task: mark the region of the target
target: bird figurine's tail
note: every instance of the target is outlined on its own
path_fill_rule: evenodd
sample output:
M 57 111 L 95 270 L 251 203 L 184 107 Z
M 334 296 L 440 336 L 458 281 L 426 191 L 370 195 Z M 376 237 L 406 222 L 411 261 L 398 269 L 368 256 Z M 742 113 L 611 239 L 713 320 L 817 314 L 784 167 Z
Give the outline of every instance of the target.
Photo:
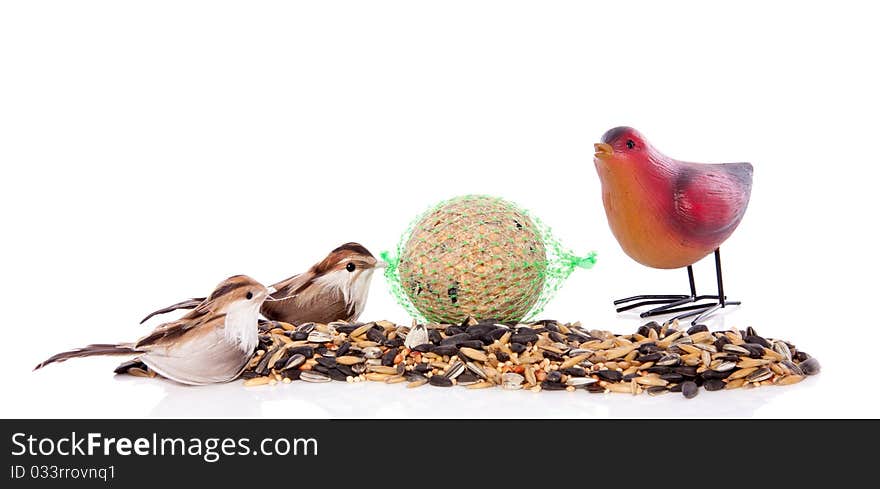
M 84 347 L 56 354 L 44 361 L 38 364 L 33 370 L 37 370 L 50 364 L 63 361 L 74 358 L 103 355 L 121 355 L 143 353 L 134 348 L 129 344 L 93 344 Z

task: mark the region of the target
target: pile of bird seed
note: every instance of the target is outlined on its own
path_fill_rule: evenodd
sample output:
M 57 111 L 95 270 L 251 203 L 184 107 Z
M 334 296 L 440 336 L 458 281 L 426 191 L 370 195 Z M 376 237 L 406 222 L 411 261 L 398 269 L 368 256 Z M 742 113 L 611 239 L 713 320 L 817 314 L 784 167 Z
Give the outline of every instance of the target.
M 260 347 L 242 375 L 246 387 L 291 382 L 370 381 L 407 384 L 408 388 L 428 384 L 440 387 L 459 385 L 474 389 L 498 386 L 507 389 L 586 391 L 593 393 L 613 392 L 656 395 L 677 391 L 692 399 L 702 386 L 706 391 L 794 384 L 820 371 L 819 362 L 787 341 L 760 337 L 753 328 L 711 332 L 701 324 L 683 331 L 676 322 L 661 325 L 655 322 L 642 325 L 634 334 L 616 335 L 606 331 L 584 329 L 580 324 L 564 324 L 550 320 L 524 324 L 507 324 L 469 319 L 459 325 L 435 324 L 404 326 L 385 321 L 357 324 L 338 322 L 327 324 L 306 323 L 297 327 L 281 322 L 263 322 L 260 326 Z

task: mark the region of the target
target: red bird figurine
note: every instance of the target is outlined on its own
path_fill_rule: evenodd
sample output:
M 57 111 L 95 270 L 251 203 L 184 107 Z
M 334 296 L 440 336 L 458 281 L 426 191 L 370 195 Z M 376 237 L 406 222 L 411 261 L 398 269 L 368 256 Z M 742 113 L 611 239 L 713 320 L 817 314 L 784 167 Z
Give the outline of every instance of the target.
M 641 295 L 615 301 L 619 312 L 647 305 L 663 305 L 642 313 L 641 317 L 682 312 L 676 319 L 695 316 L 694 324 L 719 308 L 740 303 L 726 300 L 723 290 L 719 247 L 737 228 L 747 208 L 751 192 L 753 168 L 750 163 L 705 164 L 683 162 L 668 157 L 650 145 L 638 131 L 628 127 L 617 127 L 606 132 L 595 146 L 594 162 L 601 182 L 603 201 L 611 230 L 625 252 L 637 262 L 653 268 L 668 269 L 687 267 L 690 286 L 690 295 Z M 691 266 L 714 250 L 718 291 L 717 295 L 697 295 Z

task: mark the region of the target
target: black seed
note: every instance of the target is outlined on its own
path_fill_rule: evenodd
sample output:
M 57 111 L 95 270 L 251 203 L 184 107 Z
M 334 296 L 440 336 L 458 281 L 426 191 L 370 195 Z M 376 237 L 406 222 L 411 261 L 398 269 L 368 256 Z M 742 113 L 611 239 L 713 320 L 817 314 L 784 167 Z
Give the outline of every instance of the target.
M 245 371 L 241 373 L 240 378 L 244 380 L 253 379 L 251 378 L 261 377 L 256 372 L 252 371 Z M 115 372 L 118 373 L 125 373 L 123 372 Z
M 445 329 L 444 333 L 448 337 L 460 334 L 465 333 L 465 329 L 464 327 L 454 326 L 450 326 Z
M 462 343 L 467 341 L 471 341 L 470 336 L 466 333 L 459 333 L 459 334 L 448 336 L 440 341 L 440 345 L 458 345 Z
M 558 371 L 550 371 L 546 376 L 546 381 L 556 383 L 561 382 L 562 374 Z
M 505 352 L 499 350 L 495 352 L 496 357 L 499 362 L 505 362 L 509 360 L 510 359 L 509 355 Z
M 640 377 L 640 375 L 636 373 L 632 373 L 623 376 L 622 380 L 627 382 L 639 377 Z
M 282 376 L 291 380 L 299 380 L 301 375 L 302 371 L 297 369 L 292 369 L 294 370 L 288 370 L 281 373 Z
M 662 374 L 660 378 L 667 381 L 670 383 L 679 383 L 684 380 L 684 376 L 678 373 L 672 373 Z
M 601 370 L 595 373 L 604 380 L 614 382 L 619 382 L 623 376 L 621 372 L 614 370 L 609 370 Z
M 350 366 L 343 365 L 339 364 L 337 364 L 336 369 L 337 370 L 347 376 L 356 376 L 357 374 L 356 375 Z
M 667 386 L 669 391 L 672 392 L 682 392 L 682 384 L 675 384 L 673 385 L 669 385 Z
M 723 372 L 719 372 L 712 370 L 707 370 L 701 373 L 701 377 L 707 381 L 712 380 L 717 380 L 724 379 L 731 375 L 734 370 L 730 370 Z
M 562 373 L 574 377 L 586 377 L 586 370 L 583 368 L 578 366 L 574 366 L 562 370 Z M 499 357 L 499 361 L 501 361 L 500 359 Z M 496 355 L 497 357 L 497 352 Z
M 509 331 L 508 329 L 499 327 L 492 330 L 484 335 L 484 339 L 489 340 L 488 342 L 491 343 L 492 341 L 500 339 L 505 333 Z
M 716 391 L 724 389 L 726 384 L 722 380 L 713 378 L 706 380 L 703 386 L 707 391 Z
M 428 338 L 431 343 L 435 344 L 435 345 L 440 343 L 443 339 L 439 331 L 435 329 L 429 329 L 428 332 Z
M 748 335 L 743 339 L 748 343 L 757 344 L 769 349 L 772 349 L 772 345 L 768 341 L 762 337 L 755 335 Z
M 414 371 L 418 373 L 422 374 L 426 373 L 431 370 L 431 366 L 429 364 L 425 363 L 419 363 L 414 367 Z
M 662 328 L 662 327 L 659 323 L 655 321 L 651 321 L 651 322 L 645 324 L 646 327 L 653 329 L 659 334 Z
M 567 338 L 558 332 L 552 331 L 549 333 L 549 337 L 555 342 L 561 343 L 565 343 Z
M 461 384 L 466 383 L 472 383 L 476 382 L 480 380 L 475 374 L 469 371 L 465 371 L 464 373 L 460 374 L 457 378 L 457 383 Z
M 351 344 L 349 341 L 345 341 L 341 344 L 340 344 L 336 351 L 336 355 L 339 356 L 345 356 L 348 352 L 350 348 Z
M 667 387 L 663 386 L 652 386 L 647 388 L 647 392 L 650 394 L 655 394 L 668 391 Z
M 458 347 L 454 345 L 441 345 L 433 348 L 432 351 L 434 353 L 441 356 L 452 356 L 458 354 Z
M 757 334 L 755 330 L 752 326 L 748 326 L 746 329 L 746 336 L 757 336 Z
M 364 324 L 362 323 L 358 323 L 354 324 L 349 324 L 341 325 L 336 327 L 337 332 L 347 334 L 349 335 L 358 328 Z
M 744 343 L 739 346 L 749 351 L 749 357 L 757 359 L 758 358 L 762 358 L 764 354 L 764 348 L 762 345 L 754 343 Z
M 322 356 L 329 356 L 327 355 L 330 350 L 324 346 L 320 346 L 314 349 L 314 351 L 315 355 Z
M 555 361 L 563 361 L 564 357 L 561 355 L 551 351 L 543 351 L 542 353 L 545 359 L 546 358 Z
M 429 383 L 434 386 L 443 387 L 450 387 L 453 385 L 451 380 L 441 375 L 434 375 L 429 379 Z
M 510 341 L 513 343 L 525 344 L 529 343 L 533 343 L 538 340 L 538 336 L 533 333 L 518 333 L 511 336 Z
M 521 326 L 516 329 L 515 333 L 518 334 L 536 334 L 535 330 L 526 326 Z
M 300 341 L 305 340 L 308 338 L 309 333 L 306 332 L 296 331 L 292 333 L 291 338 L 296 341 Z
M 681 391 L 684 397 L 688 399 L 694 398 L 699 392 L 699 388 L 695 382 L 691 381 L 686 381 L 681 384 Z
M 366 334 L 367 339 L 374 342 L 378 343 L 382 343 L 385 339 L 384 329 L 378 326 L 374 326 L 374 327 L 368 330 Z
M 477 349 L 482 349 L 484 346 L 483 342 L 478 340 L 467 340 L 469 341 L 464 341 L 458 344 L 459 347 L 467 347 Z
M 337 363 L 335 358 L 331 357 L 319 357 L 315 359 L 319 365 L 332 369 L 336 367 Z
M 679 374 L 685 377 L 693 378 L 697 376 L 697 367 L 691 366 L 680 366 L 672 369 L 672 372 Z
M 546 380 L 540 383 L 543 390 L 565 390 L 566 385 L 558 382 L 551 382 Z
M 660 353 L 657 352 L 644 355 L 640 355 L 635 359 L 641 363 L 651 362 L 655 362 L 664 356 Z
M 418 345 L 414 347 L 413 346 L 413 351 L 419 352 L 422 353 L 432 352 L 436 347 L 430 343 L 423 343 L 425 344 Z
M 650 328 L 647 328 L 649 327 L 643 325 L 638 328 L 636 332 L 637 334 L 642 336 L 644 337 L 648 337 L 650 333 Z
M 510 350 L 515 353 L 520 353 L 524 352 L 527 348 L 527 346 L 523 344 L 517 343 L 510 343 L 509 346 Z
M 411 382 L 413 381 L 424 380 L 425 376 L 420 373 L 412 371 L 409 371 L 404 374 L 405 379 Z
M 274 354 L 278 348 L 271 350 L 264 354 L 261 359 L 258 363 L 254 370 L 257 374 L 263 375 L 267 374 L 269 370 L 269 366 L 268 364 L 270 359 Z
M 806 375 L 816 375 L 821 371 L 821 367 L 818 361 L 814 358 L 808 358 L 798 364 L 801 369 Z
M 312 366 L 312 370 L 326 374 L 329 373 L 330 369 L 329 368 L 319 364 Z
M 654 353 L 659 350 L 655 342 L 650 342 L 641 345 L 638 349 L 639 353 L 645 355 Z
M 500 329 L 504 330 L 504 328 L 497 328 L 493 325 L 483 324 L 484 325 L 476 324 L 478 325 L 470 326 L 462 331 L 465 332 L 473 339 L 478 339 L 484 336 L 490 332 L 496 329 Z
M 802 351 L 797 351 L 793 356 L 794 359 L 799 362 L 803 362 L 807 361 L 810 357 L 808 354 Z
M 399 348 L 403 346 L 405 342 L 403 338 L 398 337 L 393 339 L 389 339 L 384 342 L 384 345 L 390 348 Z
M 716 348 L 719 352 L 723 350 L 723 346 L 727 344 L 730 344 L 732 342 L 727 337 L 722 335 L 722 336 L 716 339 L 714 343 L 714 344 Z
M 328 374 L 332 380 L 345 382 L 347 379 L 348 375 L 339 370 L 335 368 L 329 371 Z
M 586 386 L 586 390 L 591 393 L 604 393 L 606 389 L 597 383 L 593 383 Z
M 398 348 L 390 348 L 382 357 L 382 366 L 394 366 L 394 360 L 398 353 Z
M 452 303 L 452 304 L 456 304 L 458 299 L 458 288 L 455 286 L 448 289 L 447 293 Z
M 652 366 L 645 370 L 649 373 L 665 374 L 671 371 L 673 367 L 661 366 Z
M 578 343 L 589 341 L 590 337 L 586 335 L 580 333 L 574 332 L 570 332 L 567 336 L 567 340 L 571 342 Z
M 693 326 L 687 330 L 687 335 L 692 335 L 700 332 L 709 331 L 708 327 L 707 326 L 702 324 L 698 324 Z
M 296 347 L 288 348 L 288 352 L 291 356 L 295 354 L 300 354 L 306 357 L 306 359 L 312 358 L 314 356 L 315 352 L 314 348 L 310 346 L 300 346 Z

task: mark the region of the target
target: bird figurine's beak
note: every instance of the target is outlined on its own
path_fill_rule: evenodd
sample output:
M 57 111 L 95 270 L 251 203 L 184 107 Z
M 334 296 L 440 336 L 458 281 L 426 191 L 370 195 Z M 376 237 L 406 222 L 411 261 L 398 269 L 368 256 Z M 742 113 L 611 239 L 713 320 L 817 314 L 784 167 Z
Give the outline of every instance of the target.
M 374 268 L 387 268 L 388 265 L 387 262 L 386 262 L 382 260 L 377 260 L 377 262 L 374 266 Z
M 604 143 L 594 143 L 595 155 L 596 158 L 610 157 L 613 153 L 613 148 L 610 144 Z

